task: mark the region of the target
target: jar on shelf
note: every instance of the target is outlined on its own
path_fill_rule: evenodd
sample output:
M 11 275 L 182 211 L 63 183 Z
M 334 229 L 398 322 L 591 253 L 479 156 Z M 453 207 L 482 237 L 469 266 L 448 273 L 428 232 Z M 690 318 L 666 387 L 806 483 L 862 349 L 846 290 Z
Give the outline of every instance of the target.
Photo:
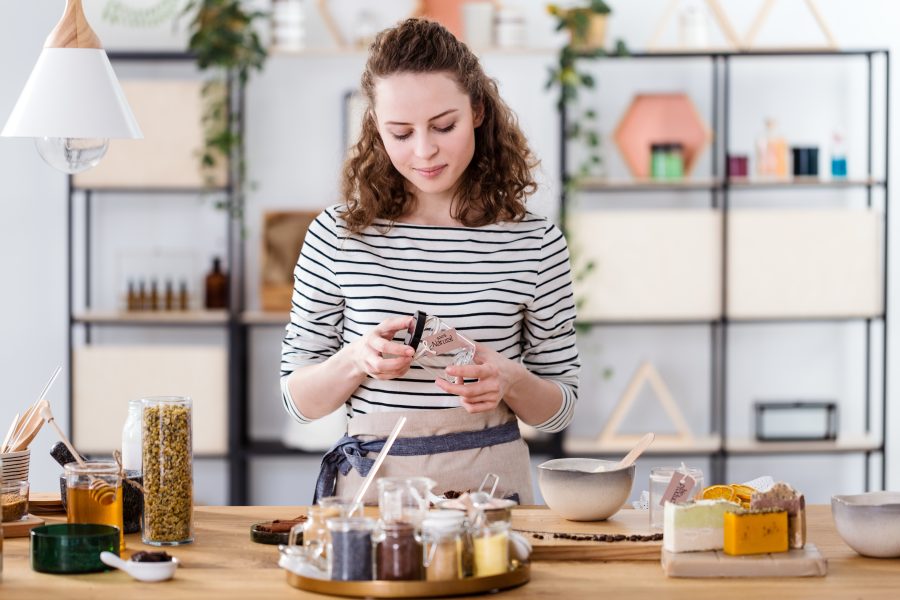
M 466 575 L 464 568 L 464 556 L 467 549 L 465 525 L 465 513 L 461 511 L 447 510 L 437 510 L 429 512 L 422 523 L 422 537 L 424 555 L 425 577 L 426 581 L 449 581 L 461 579 Z
M 142 452 L 141 437 L 141 415 L 142 403 L 140 399 L 131 399 L 128 403 L 128 413 L 122 431 L 122 466 L 127 471 L 141 471 Z
M 185 544 L 193 541 L 193 479 L 192 456 L 192 403 L 189 397 L 169 396 L 142 398 L 142 450 L 144 501 L 142 540 L 145 544 L 161 546 Z

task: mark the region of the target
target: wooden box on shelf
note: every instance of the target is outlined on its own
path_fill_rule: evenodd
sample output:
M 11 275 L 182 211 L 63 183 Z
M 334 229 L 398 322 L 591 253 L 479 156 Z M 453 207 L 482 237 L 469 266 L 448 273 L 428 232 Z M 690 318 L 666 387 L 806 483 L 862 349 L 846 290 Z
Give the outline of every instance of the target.
M 295 211 L 284 210 L 268 212 L 264 215 L 262 234 L 261 263 L 260 300 L 263 311 L 285 312 L 290 310 L 293 287 L 293 274 L 308 227 L 318 215 L 319 211 Z

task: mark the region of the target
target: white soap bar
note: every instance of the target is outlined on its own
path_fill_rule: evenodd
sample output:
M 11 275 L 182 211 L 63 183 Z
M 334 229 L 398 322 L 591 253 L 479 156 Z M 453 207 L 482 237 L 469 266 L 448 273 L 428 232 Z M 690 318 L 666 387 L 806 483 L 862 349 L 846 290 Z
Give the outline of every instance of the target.
M 724 545 L 723 525 L 725 513 L 741 511 L 740 505 L 723 500 L 700 500 L 684 504 L 666 503 L 664 510 L 664 531 L 663 546 L 665 550 L 675 553 L 714 550 L 722 550 Z

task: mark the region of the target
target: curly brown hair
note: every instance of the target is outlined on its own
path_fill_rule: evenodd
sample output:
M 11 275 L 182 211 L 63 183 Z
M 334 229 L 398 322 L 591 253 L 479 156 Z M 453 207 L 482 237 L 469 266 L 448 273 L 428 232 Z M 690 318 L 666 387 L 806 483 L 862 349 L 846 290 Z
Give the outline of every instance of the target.
M 361 90 L 368 104 L 362 123 L 360 138 L 351 150 L 343 168 L 341 188 L 347 207 L 344 219 L 351 232 L 358 232 L 372 224 L 376 218 L 393 222 L 408 212 L 416 199 L 408 189 L 406 180 L 393 166 L 378 132 L 374 113 L 375 85 L 379 79 L 400 73 L 449 73 L 468 96 L 474 111 L 482 115 L 482 124 L 475 129 L 475 148 L 473 157 L 462 177 L 451 208 L 451 215 L 465 226 L 472 227 L 522 219 L 526 215 L 525 200 L 537 187 L 531 172 L 538 163 L 530 149 L 513 112 L 501 98 L 496 83 L 485 74 L 476 56 L 448 30 L 436 22 L 412 18 L 379 33 L 372 45 L 361 81 Z

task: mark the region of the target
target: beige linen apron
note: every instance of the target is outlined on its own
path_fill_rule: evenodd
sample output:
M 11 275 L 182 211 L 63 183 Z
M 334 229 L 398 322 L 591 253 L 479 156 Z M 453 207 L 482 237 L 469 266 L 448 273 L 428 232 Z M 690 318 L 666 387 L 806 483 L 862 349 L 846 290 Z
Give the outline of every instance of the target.
M 520 438 L 513 441 L 486 447 L 419 456 L 400 456 L 388 455 L 379 470 L 377 477 L 401 477 L 426 476 L 437 482 L 433 493 L 440 495 L 447 491 L 476 491 L 487 473 L 495 473 L 500 477 L 495 497 L 505 497 L 517 493 L 521 504 L 533 504 L 533 497 L 529 451 L 526 442 Z M 386 412 L 354 416 L 348 423 L 348 434 L 363 442 L 387 438 L 401 415 L 408 418 L 398 438 L 413 438 L 479 430 L 502 425 L 516 418 L 502 401 L 494 411 L 472 414 L 461 408 L 438 410 Z M 345 476 L 337 475 L 336 494 L 340 496 L 353 496 L 365 480 L 354 468 Z M 377 485 L 372 484 L 363 499 L 364 504 L 378 504 Z M 365 457 L 373 460 L 378 457 L 378 452 L 371 452 Z

